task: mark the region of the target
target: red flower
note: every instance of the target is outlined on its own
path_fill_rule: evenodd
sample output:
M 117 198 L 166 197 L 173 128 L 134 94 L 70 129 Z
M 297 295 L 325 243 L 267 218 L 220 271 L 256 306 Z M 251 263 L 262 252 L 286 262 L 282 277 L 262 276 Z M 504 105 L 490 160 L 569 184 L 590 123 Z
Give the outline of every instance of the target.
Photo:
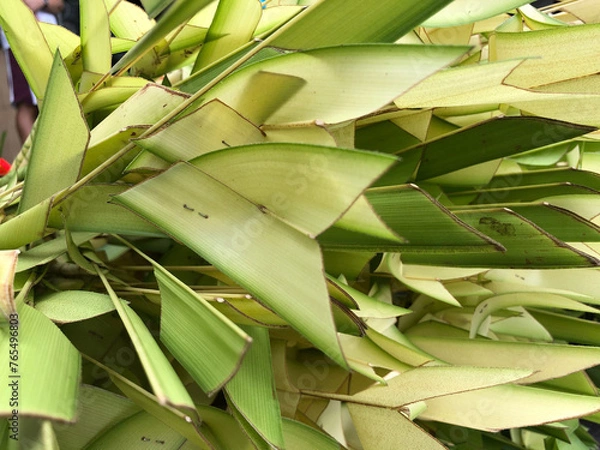
M 4 176 L 5 175 L 9 172 L 11 168 L 11 164 L 3 158 L 0 158 L 0 176 Z

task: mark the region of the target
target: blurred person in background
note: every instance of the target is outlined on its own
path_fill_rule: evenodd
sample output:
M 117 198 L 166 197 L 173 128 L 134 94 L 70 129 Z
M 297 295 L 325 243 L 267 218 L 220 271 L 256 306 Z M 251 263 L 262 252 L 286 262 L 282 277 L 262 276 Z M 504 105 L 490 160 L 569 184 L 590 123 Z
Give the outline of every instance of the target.
M 2 45 L 5 52 L 8 78 L 10 102 L 16 109 L 16 127 L 22 143 L 24 143 L 31 131 L 38 114 L 37 100 L 29 87 L 25 77 L 9 47 L 7 40 L 2 31 L 1 36 Z M 35 13 L 37 19 L 43 22 L 57 24 L 59 23 L 59 16 L 65 7 L 65 0 L 23 0 L 26 5 Z
M 79 0 L 63 0 L 64 4 L 64 9 L 59 15 L 59 24 L 69 30 L 75 34 L 79 35 L 80 31 L 80 17 Z

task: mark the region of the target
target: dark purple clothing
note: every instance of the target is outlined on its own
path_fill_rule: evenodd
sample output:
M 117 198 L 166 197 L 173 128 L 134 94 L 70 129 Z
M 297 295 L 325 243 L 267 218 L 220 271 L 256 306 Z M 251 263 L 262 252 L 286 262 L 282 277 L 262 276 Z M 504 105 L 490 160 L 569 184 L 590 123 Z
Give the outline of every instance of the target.
M 7 69 L 11 103 L 16 106 L 22 103 L 33 105 L 36 105 L 36 100 L 31 91 L 26 79 L 15 58 L 11 50 L 9 49 L 4 49 L 7 53 Z

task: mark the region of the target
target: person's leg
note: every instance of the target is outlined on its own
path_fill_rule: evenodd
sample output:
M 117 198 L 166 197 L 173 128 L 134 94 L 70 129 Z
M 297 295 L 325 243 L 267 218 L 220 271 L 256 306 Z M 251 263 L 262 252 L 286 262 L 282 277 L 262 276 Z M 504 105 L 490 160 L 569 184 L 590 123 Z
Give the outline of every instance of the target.
M 16 125 L 18 133 L 23 144 L 31 132 L 33 126 L 38 114 L 38 110 L 37 106 L 27 103 L 19 103 L 16 107 Z
M 8 73 L 11 102 L 16 108 L 16 127 L 22 143 L 24 143 L 31 131 L 38 114 L 38 110 L 35 97 L 32 94 L 26 79 L 11 51 L 7 49 L 7 71 Z

